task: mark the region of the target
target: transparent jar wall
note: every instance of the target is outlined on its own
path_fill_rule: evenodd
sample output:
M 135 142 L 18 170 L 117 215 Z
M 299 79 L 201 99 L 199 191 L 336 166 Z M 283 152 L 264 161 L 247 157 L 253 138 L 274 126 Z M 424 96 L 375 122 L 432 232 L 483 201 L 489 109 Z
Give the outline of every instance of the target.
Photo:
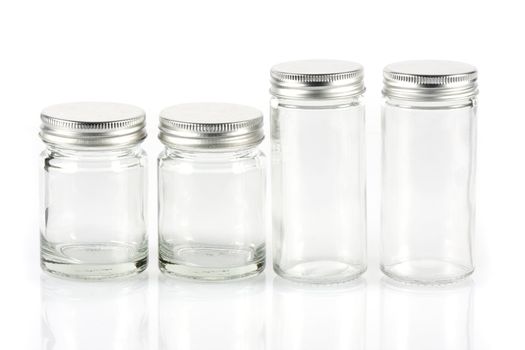
M 159 235 L 160 267 L 165 272 L 186 277 L 199 279 L 218 280 L 245 277 L 259 273 L 264 269 L 265 259 L 265 225 L 264 221 L 265 203 L 265 184 L 264 155 L 256 148 L 235 152 L 197 152 L 181 151 L 168 148 L 159 156 Z
M 476 131 L 475 103 L 468 101 L 466 106 L 461 108 L 427 107 L 421 106 L 405 108 L 394 105 L 392 101 L 386 101 L 383 111 L 382 248 L 381 268 L 389 276 L 399 280 L 423 283 L 442 283 L 457 280 L 473 272 L 472 251 L 472 235 L 474 227 L 474 187 Z
M 326 283 L 341 282 L 355 278 L 366 270 L 366 260 L 365 137 L 365 118 L 364 107 L 359 99 L 322 101 L 290 101 L 271 98 L 273 214 L 274 253 L 274 269 L 279 275 L 290 279 L 315 283 Z
M 65 276 L 90 279 L 108 278 L 137 273 L 145 269 L 147 264 L 147 242 L 145 218 L 146 155 L 138 146 L 122 150 L 70 150 L 48 147 L 41 155 L 41 259 L 43 268 L 49 272 Z

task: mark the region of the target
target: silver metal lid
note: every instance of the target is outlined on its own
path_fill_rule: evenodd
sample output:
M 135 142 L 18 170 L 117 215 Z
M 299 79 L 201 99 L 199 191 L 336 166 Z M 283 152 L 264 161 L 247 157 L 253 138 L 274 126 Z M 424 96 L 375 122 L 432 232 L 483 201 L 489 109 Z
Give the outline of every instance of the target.
M 416 60 L 414 61 L 406 61 L 394 63 L 385 67 L 384 72 L 384 82 L 383 95 L 388 97 L 414 101 L 451 101 L 469 98 L 476 96 L 478 92 L 477 83 L 477 72 L 476 68 L 468 64 L 450 61 L 430 60 Z
M 74 147 L 122 147 L 138 143 L 147 137 L 145 126 L 145 112 L 137 107 L 125 104 L 101 102 L 78 102 L 55 105 L 45 108 L 41 113 L 42 122 L 40 136 L 45 143 Z
M 240 148 L 260 143 L 264 139 L 263 124 L 263 115 L 259 110 L 247 106 L 224 103 L 188 103 L 173 106 L 165 109 L 160 113 L 159 138 L 165 145 L 181 148 L 192 149 Z
M 363 67 L 357 63 L 347 61 L 331 60 L 302 60 L 282 63 L 274 66 L 271 70 L 271 94 L 278 97 L 294 99 L 330 99 L 354 97 L 363 94 L 365 90 L 364 83 Z

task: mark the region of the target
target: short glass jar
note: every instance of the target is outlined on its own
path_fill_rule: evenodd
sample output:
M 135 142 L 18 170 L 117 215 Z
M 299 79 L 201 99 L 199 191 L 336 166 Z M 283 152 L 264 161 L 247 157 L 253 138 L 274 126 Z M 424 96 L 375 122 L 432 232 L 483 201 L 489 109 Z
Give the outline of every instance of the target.
M 239 105 L 218 103 L 192 103 L 173 106 L 162 111 L 160 115 L 160 139 L 166 147 L 159 157 L 158 163 L 159 225 L 159 263 L 161 271 L 177 276 L 203 280 L 226 280 L 253 276 L 261 272 L 265 265 L 265 183 L 264 154 L 257 148 L 264 138 L 262 113 L 253 108 Z
M 444 61 L 406 61 L 388 65 L 384 71 L 384 86 L 383 93 L 385 100 L 383 108 L 382 205 L 381 268 L 386 275 L 400 281 L 428 284 L 453 282 L 473 273 L 472 240 L 474 228 L 474 189 L 476 140 L 477 70 L 472 66 L 464 63 Z
M 40 135 L 47 147 L 41 155 L 41 265 L 44 270 L 56 275 L 84 279 L 102 279 L 137 274 L 147 267 L 146 203 L 146 155 L 139 145 L 146 137 L 144 111 L 137 107 L 122 104 L 85 102 L 54 105 L 43 110 L 41 116 L 42 123 Z
M 365 122 L 363 70 L 361 65 L 352 62 L 328 60 L 308 60 L 283 63 L 273 67 L 271 71 L 271 102 L 273 221 L 273 256 L 274 270 L 281 276 L 292 280 L 316 283 L 335 283 L 349 281 L 361 275 L 366 268 Z

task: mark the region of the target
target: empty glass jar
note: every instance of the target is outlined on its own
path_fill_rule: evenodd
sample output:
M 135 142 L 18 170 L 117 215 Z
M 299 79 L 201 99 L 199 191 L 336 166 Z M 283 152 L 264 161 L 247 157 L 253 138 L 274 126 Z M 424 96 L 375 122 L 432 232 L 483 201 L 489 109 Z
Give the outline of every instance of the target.
M 382 216 L 382 244 L 381 267 L 385 274 L 397 280 L 429 284 L 452 282 L 473 273 L 472 248 L 472 236 L 474 228 L 474 178 L 475 170 L 477 73 L 475 68 L 465 63 L 442 61 L 407 61 L 388 65 L 384 71 L 383 143 Z
M 356 63 L 330 60 L 309 60 L 288 62 L 276 65 L 271 70 L 271 95 L 272 169 L 273 202 L 274 269 L 281 276 L 293 280 L 317 283 L 332 283 L 348 281 L 361 275 L 366 269 L 366 211 L 365 188 L 365 113 L 363 101 L 364 86 L 362 66 Z
M 124 276 L 139 273 L 147 267 L 147 242 L 145 218 L 146 198 L 145 194 L 146 176 L 146 155 L 139 145 L 146 136 L 144 110 L 133 106 L 113 103 L 72 103 L 52 106 L 43 110 L 41 116 L 42 123 L 40 135 L 47 147 L 41 156 L 41 265 L 44 270 L 60 276 L 88 279 L 98 279 Z
M 262 271 L 265 265 L 265 183 L 264 156 L 257 146 L 264 138 L 262 114 L 256 109 L 240 105 L 216 103 L 191 103 L 173 106 L 162 111 L 160 115 L 160 138 L 166 147 L 159 157 L 159 181 L 158 185 L 159 203 L 159 263 L 162 271 L 169 274 L 203 280 L 224 280 L 252 276 Z

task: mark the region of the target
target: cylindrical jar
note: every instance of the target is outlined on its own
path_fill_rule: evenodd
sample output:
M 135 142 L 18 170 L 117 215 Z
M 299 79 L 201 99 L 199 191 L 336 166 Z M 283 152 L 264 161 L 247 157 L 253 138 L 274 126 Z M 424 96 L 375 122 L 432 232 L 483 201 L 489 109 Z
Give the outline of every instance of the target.
M 354 279 L 366 270 L 365 130 L 365 110 L 363 102 L 364 87 L 362 66 L 352 62 L 329 60 L 307 60 L 287 62 L 274 66 L 271 71 L 271 116 L 273 209 L 274 269 L 280 276 L 293 280 L 315 283 L 336 283 Z
M 389 65 L 384 69 L 383 110 L 382 203 L 381 268 L 386 275 L 401 281 L 429 284 L 452 282 L 470 275 L 473 271 L 472 246 L 472 237 L 474 229 L 474 183 L 475 171 L 477 71 L 473 66 L 464 63 L 444 61 L 406 61 Z
M 84 279 L 101 279 L 137 274 L 147 267 L 146 204 L 146 156 L 140 145 L 146 136 L 144 111 L 137 107 L 123 104 L 83 102 L 55 105 L 44 109 L 41 114 L 42 125 L 40 135 L 47 147 L 41 155 L 41 207 L 40 211 L 41 255 L 41 265 L 44 270 L 56 275 Z
M 158 162 L 159 226 L 159 264 L 162 271 L 171 275 L 204 280 L 225 280 L 252 276 L 261 272 L 265 265 L 265 184 L 264 155 L 257 147 L 264 138 L 263 127 L 263 115 L 256 109 L 241 105 L 218 103 L 192 103 L 173 106 L 162 111 L 160 115 L 160 138 L 166 149 L 160 154 Z

